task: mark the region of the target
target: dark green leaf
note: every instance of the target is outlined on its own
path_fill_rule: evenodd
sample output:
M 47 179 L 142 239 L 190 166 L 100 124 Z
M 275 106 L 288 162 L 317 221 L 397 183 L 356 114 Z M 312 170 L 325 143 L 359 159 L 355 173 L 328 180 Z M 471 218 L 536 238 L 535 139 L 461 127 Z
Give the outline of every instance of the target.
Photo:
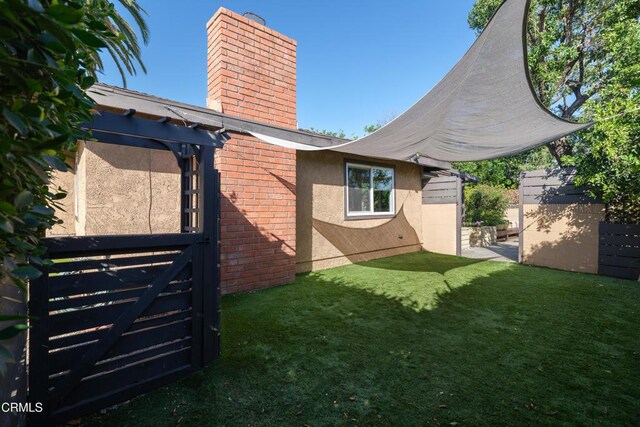
M 25 124 L 20 117 L 19 117 L 14 113 L 10 110 L 6 108 L 3 109 L 3 114 L 5 118 L 21 135 L 25 135 L 27 132 L 27 128 Z
M 61 4 L 55 4 L 51 6 L 46 10 L 47 14 L 58 21 L 67 24 L 75 24 L 79 22 L 82 18 L 83 14 L 82 10 L 77 9 Z
M 78 39 L 89 46 L 93 48 L 97 48 L 98 49 L 106 47 L 106 45 L 104 41 L 92 33 L 84 30 L 75 29 L 71 31 Z
M 2 230 L 8 233 L 14 233 L 14 229 L 13 224 L 12 222 L 8 220 L 4 220 L 0 219 L 0 230 Z
M 0 201 L 0 211 L 13 215 L 15 215 L 17 212 L 13 205 L 10 204 L 10 203 L 2 201 L 1 203 Z
M 0 360 L 7 363 L 15 363 L 15 361 L 12 353 L 4 346 L 0 346 Z
M 12 276 L 22 279 L 27 279 L 31 280 L 36 279 L 42 275 L 42 272 L 34 267 L 29 265 L 28 265 L 18 267 L 11 272 Z
M 17 195 L 14 200 L 14 205 L 17 210 L 22 210 L 28 206 L 33 202 L 33 196 L 31 192 L 27 190 L 24 190 Z
M 23 320 L 25 320 L 29 318 L 27 316 L 15 315 L 0 315 L 0 322 L 3 321 Z
M 54 210 L 48 207 L 40 205 L 34 205 L 30 210 L 30 212 L 40 215 L 47 216 L 53 216 L 54 214 Z
M 42 155 L 43 159 L 53 168 L 57 170 L 62 172 L 66 172 L 68 169 L 64 162 L 57 157 L 50 155 Z
M 28 3 L 29 7 L 35 11 L 41 13 L 45 11 L 42 5 L 39 0 L 29 0 Z
M 14 337 L 18 334 L 28 329 L 28 326 L 24 324 L 20 324 L 16 325 L 13 325 L 8 327 L 1 330 L 0 331 L 0 340 L 6 340 Z

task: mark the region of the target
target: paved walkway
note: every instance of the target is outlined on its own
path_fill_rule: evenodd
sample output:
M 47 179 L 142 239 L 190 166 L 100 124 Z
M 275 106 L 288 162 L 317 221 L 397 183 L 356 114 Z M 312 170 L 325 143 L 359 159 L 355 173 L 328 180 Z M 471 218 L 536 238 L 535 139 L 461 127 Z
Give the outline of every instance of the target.
M 513 239 L 513 238 L 504 242 L 499 242 L 495 245 L 487 247 L 472 247 L 463 251 L 462 254 L 463 257 L 478 259 L 483 259 L 495 261 L 510 262 L 517 262 L 518 258 L 518 247 L 519 243 L 517 238 Z

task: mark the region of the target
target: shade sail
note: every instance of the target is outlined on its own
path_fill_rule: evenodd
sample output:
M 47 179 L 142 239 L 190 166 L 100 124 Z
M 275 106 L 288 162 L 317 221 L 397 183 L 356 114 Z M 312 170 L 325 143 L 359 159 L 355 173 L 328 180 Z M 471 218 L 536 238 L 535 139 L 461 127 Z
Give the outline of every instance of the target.
M 556 140 L 590 126 L 564 120 L 554 115 L 540 103 L 531 84 L 528 70 L 525 34 L 530 0 L 505 0 L 486 28 L 456 66 L 426 95 L 404 113 L 379 130 L 358 140 L 328 148 L 340 152 L 390 159 L 419 161 L 421 156 L 444 161 L 475 161 L 513 155 Z M 270 143 L 303 150 L 316 150 L 320 148 L 306 146 L 302 141 L 293 142 L 256 133 L 255 136 Z

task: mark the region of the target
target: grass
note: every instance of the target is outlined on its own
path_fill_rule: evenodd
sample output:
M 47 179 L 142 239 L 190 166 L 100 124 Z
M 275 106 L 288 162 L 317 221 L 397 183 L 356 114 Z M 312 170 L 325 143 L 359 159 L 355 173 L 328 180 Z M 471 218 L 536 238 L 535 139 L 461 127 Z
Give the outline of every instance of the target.
M 136 399 L 113 410 L 86 420 L 90 425 L 139 426 L 188 425 L 440 425 L 640 425 L 640 283 L 510 264 L 475 260 L 419 252 L 299 276 L 294 284 L 252 293 L 224 297 L 222 355 L 212 366 L 175 384 Z

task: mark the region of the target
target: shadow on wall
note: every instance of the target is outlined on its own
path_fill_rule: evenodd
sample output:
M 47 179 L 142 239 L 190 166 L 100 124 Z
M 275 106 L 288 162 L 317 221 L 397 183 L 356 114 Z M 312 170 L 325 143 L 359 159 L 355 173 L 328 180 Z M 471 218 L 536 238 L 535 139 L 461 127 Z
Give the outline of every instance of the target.
M 396 217 L 382 218 L 359 218 L 353 221 L 345 217 L 345 164 L 350 161 L 357 163 L 377 165 L 369 158 L 328 151 L 326 152 L 299 152 L 297 156 L 297 195 L 296 199 L 297 267 L 299 272 L 332 267 L 383 256 L 387 256 L 419 250 L 421 246 L 421 168 L 417 165 L 400 162 L 385 162 L 384 165 L 395 168 L 395 205 L 397 213 Z
M 603 205 L 595 202 L 591 203 L 559 203 L 558 195 L 554 193 L 547 195 L 541 195 L 539 204 L 523 204 L 523 241 L 521 249 L 523 256 L 523 263 L 527 264 L 580 272 L 597 273 L 598 267 L 599 222 L 604 220 L 605 213 Z
M 365 261 L 372 252 L 377 252 L 381 258 L 385 256 L 384 250 L 391 252 L 387 256 L 393 255 L 393 248 L 420 245 L 420 240 L 415 230 L 406 219 L 403 206 L 395 217 L 382 225 L 368 228 L 352 228 L 328 223 L 313 218 L 313 227 L 353 263 Z
M 180 169 L 177 163 L 176 157 L 169 151 L 155 150 L 135 147 L 121 146 L 93 141 L 86 141 L 86 148 L 102 159 L 102 160 L 116 169 L 123 170 L 171 174 L 180 174 Z M 104 178 L 110 178 L 106 175 Z
M 259 225 L 257 221 L 251 219 L 251 214 L 246 210 L 236 206 L 238 197 L 235 191 L 227 195 L 221 194 L 221 224 L 220 228 L 221 248 L 221 286 L 223 294 L 250 291 L 291 282 L 295 279 L 295 248 L 291 247 L 286 241 L 278 236 L 278 230 L 274 230 L 275 226 L 266 227 Z M 277 211 L 272 213 L 277 216 Z
M 180 231 L 180 170 L 175 157 L 171 152 L 114 145 L 90 141 L 86 143 L 78 162 L 78 193 L 75 197 L 77 202 L 76 233 L 80 235 L 104 235 L 176 233 Z

